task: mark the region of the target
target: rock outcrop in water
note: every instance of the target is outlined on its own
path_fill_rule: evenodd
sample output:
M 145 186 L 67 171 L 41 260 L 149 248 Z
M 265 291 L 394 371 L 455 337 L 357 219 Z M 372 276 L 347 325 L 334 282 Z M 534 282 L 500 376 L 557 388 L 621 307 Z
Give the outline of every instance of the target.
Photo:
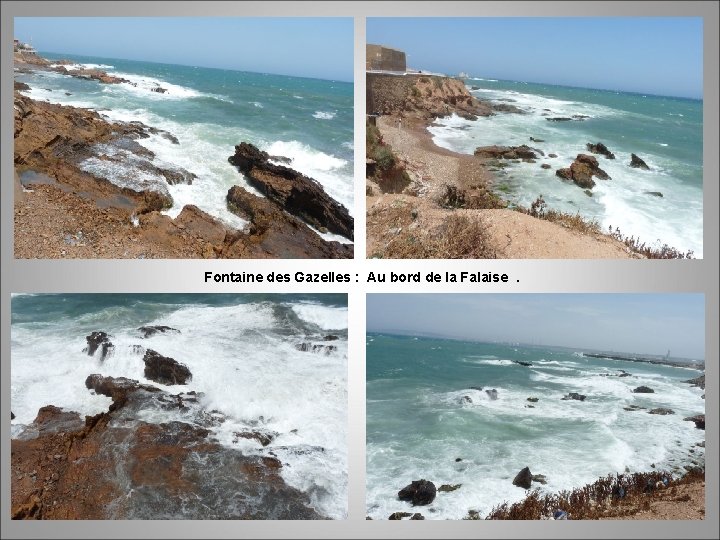
M 86 337 L 87 346 L 82 350 L 90 356 L 94 356 L 96 351 L 100 349 L 99 359 L 102 361 L 114 352 L 114 346 L 108 337 L 110 337 L 107 333 L 100 331 L 96 331 L 87 336 Z
M 248 143 L 244 142 L 235 147 L 235 153 L 227 161 L 236 166 L 240 172 L 246 176 L 250 184 L 281 208 L 305 221 L 322 232 L 331 232 L 353 240 L 354 228 L 354 221 L 345 207 L 332 199 L 318 182 L 288 167 L 271 163 L 269 154 Z
M 481 158 L 498 159 L 515 160 L 519 159 L 524 161 L 537 159 L 539 155 L 545 155 L 541 150 L 532 148 L 526 145 L 514 146 L 500 146 L 494 145 L 490 146 L 479 147 L 474 151 L 474 155 Z
M 631 157 L 630 167 L 644 169 L 644 170 L 648 170 L 650 169 L 648 165 L 640 157 L 633 153 L 632 152 Z
M 426 505 L 432 503 L 436 496 L 437 492 L 436 487 L 433 482 L 422 479 L 421 480 L 413 481 L 398 492 L 398 498 L 403 501 L 407 501 L 411 502 L 413 506 Z
M 178 362 L 172 358 L 166 357 L 149 348 L 143 358 L 145 365 L 144 373 L 145 377 L 156 382 L 167 385 L 186 384 L 188 380 L 192 379 L 192 374 L 189 369 L 185 365 Z
M 640 387 L 636 387 L 633 391 L 633 393 L 654 393 L 654 391 L 652 388 L 645 386 L 638 386 Z
M 147 338 L 152 336 L 158 333 L 180 333 L 180 330 L 168 326 L 162 325 L 153 325 L 149 326 L 143 326 L 137 329 L 142 335 L 143 338 Z
M 583 401 L 585 400 L 587 396 L 575 392 L 571 392 L 566 395 L 566 396 L 561 399 L 564 400 L 574 400 Z
M 705 414 L 700 414 L 693 416 L 684 418 L 684 421 L 691 421 L 695 423 L 696 428 L 703 430 L 705 430 Z
M 591 143 L 587 143 L 586 147 L 589 152 L 602 155 L 608 159 L 614 160 L 615 156 L 601 141 L 595 144 Z
M 571 164 L 569 168 L 563 168 L 556 171 L 557 176 L 565 180 L 570 180 L 580 187 L 585 189 L 589 189 L 595 186 L 595 183 L 591 177 L 595 176 L 600 179 L 609 180 L 610 176 L 603 170 L 599 166 L 596 158 L 585 154 L 578 154 L 575 161 Z
M 287 485 L 280 475 L 282 463 L 273 457 L 245 456 L 236 450 L 222 446 L 211 437 L 209 415 L 200 409 L 194 396 L 186 394 L 171 395 L 155 387 L 140 384 L 135 380 L 92 375 L 87 382 L 88 387 L 113 398 L 113 404 L 107 412 L 81 419 L 78 414 L 55 407 L 43 407 L 36 419 L 11 445 L 11 518 L 19 519 L 323 519 L 313 507 L 307 494 Z M 154 424 L 136 420 L 142 410 L 174 410 L 185 406 L 187 422 L 176 421 Z

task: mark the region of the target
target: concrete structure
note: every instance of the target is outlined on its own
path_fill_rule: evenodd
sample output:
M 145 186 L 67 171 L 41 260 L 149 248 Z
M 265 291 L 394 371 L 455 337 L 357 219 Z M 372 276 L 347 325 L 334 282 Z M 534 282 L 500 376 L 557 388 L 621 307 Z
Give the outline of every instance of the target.
M 380 45 L 370 44 L 366 44 L 366 70 L 371 71 L 381 71 L 406 72 L 406 57 L 405 52 Z

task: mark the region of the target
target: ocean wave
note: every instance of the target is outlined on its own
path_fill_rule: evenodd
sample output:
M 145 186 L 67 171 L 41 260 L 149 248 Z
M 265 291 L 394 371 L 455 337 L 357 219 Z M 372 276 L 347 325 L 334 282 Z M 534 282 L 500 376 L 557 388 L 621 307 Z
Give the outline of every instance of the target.
M 298 317 L 304 321 L 317 326 L 323 330 L 344 330 L 348 328 L 347 314 L 348 310 L 344 307 L 333 307 L 317 304 L 293 304 L 292 309 Z
M 335 112 L 316 111 L 312 116 L 317 119 L 324 119 L 329 120 L 335 118 L 336 114 Z
M 112 71 L 107 74 L 128 80 L 130 83 L 120 83 L 116 86 L 126 91 L 145 97 L 150 97 L 156 99 L 186 99 L 196 97 L 216 97 L 190 88 L 170 83 L 161 79 L 147 76 L 143 76 L 131 73 Z M 163 93 L 159 89 L 165 90 Z

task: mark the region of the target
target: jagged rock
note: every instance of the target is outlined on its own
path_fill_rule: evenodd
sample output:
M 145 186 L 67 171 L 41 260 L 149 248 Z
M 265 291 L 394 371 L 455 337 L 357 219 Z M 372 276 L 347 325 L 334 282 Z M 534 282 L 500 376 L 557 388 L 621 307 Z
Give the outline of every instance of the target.
M 327 335 L 323 337 L 324 341 L 335 341 L 339 339 L 339 336 L 335 335 Z
M 633 393 L 654 393 L 653 389 L 646 386 L 639 386 L 633 390 Z
M 529 402 L 535 403 L 539 401 L 539 398 L 535 397 L 528 397 L 527 400 Z
M 676 413 L 672 410 L 668 408 L 664 408 L 660 407 L 662 408 L 656 408 L 649 411 L 648 410 L 649 414 L 660 415 L 671 415 Z
M 192 183 L 198 176 L 193 173 L 183 169 L 176 169 L 172 170 L 168 169 L 158 169 L 158 170 L 166 180 L 168 184 L 172 185 L 181 184 L 191 185 Z
M 597 158 L 584 154 L 578 154 L 575 161 L 571 164 L 569 168 L 564 168 L 556 170 L 556 175 L 561 178 L 567 180 L 571 180 L 580 187 L 587 189 L 594 187 L 595 183 L 592 179 L 593 176 L 606 180 L 611 178 L 606 172 L 599 168 Z
M 559 122 L 563 122 L 570 121 L 573 119 L 569 117 L 547 117 L 546 120 L 548 121 Z
M 167 333 L 171 332 L 180 334 L 179 330 L 168 326 L 162 325 L 151 325 L 149 326 L 143 326 L 137 329 L 142 335 L 143 338 L 147 338 L 154 335 L 158 333 Z
M 345 207 L 331 198 L 318 182 L 289 168 L 271 163 L 269 155 L 250 144 L 243 142 L 235 147 L 235 154 L 229 158 L 229 162 L 234 165 L 247 177 L 250 184 L 259 190 L 270 200 L 286 211 L 300 218 L 320 230 L 324 230 L 353 239 L 354 229 L 354 220 Z
M 477 157 L 493 159 L 504 159 L 508 160 L 523 159 L 536 159 L 539 153 L 541 155 L 545 154 L 539 150 L 531 148 L 525 145 L 509 147 L 493 145 L 494 146 L 477 147 L 473 154 Z
M 512 481 L 513 485 L 520 487 L 524 489 L 530 489 L 533 477 L 532 473 L 530 471 L 529 467 L 524 467 L 516 476 Z
M 471 398 L 469 396 L 465 395 L 460 399 L 461 403 L 462 404 L 466 403 L 468 404 L 472 404 L 473 402 Z
M 545 485 L 547 484 L 546 476 L 541 474 L 536 474 L 538 475 L 532 475 L 532 481 L 535 482 Z
M 638 156 L 632 152 L 631 157 L 630 167 L 644 169 L 644 170 L 648 170 L 650 169 L 648 165 Z
M 422 514 L 418 513 L 414 513 L 410 518 L 410 520 L 425 520 L 425 518 Z
M 190 371 L 185 365 L 178 362 L 171 358 L 163 356 L 151 349 L 148 349 L 143 358 L 145 365 L 144 373 L 145 377 L 156 382 L 168 385 L 185 384 L 193 377 Z
M 663 193 L 658 191 L 646 191 L 643 193 L 650 195 L 662 198 L 663 197 Z
M 101 361 L 110 355 L 111 355 L 114 350 L 114 345 L 110 342 L 108 333 L 100 331 L 96 331 L 87 336 L 86 335 L 87 346 L 82 350 L 90 356 L 94 356 L 95 352 L 100 348 L 100 355 L 99 357 Z
M 635 405 L 631 405 L 624 407 L 625 412 L 626 411 L 632 412 L 630 411 L 643 410 L 647 408 Z
M 14 90 L 26 91 L 31 89 L 31 87 L 25 83 L 17 81 L 14 81 Z
M 389 516 L 387 520 L 401 520 L 404 518 L 410 517 L 412 514 L 408 512 L 395 512 Z
M 337 346 L 333 345 L 314 344 L 306 342 L 295 345 L 296 349 L 300 351 L 305 352 L 322 353 L 328 355 L 337 350 Z
M 437 491 L 435 485 L 431 482 L 423 479 L 415 481 L 412 481 L 411 484 L 402 489 L 398 493 L 398 499 L 405 501 L 410 501 L 413 506 L 420 505 L 426 505 L 431 503 L 435 499 Z
M 150 392 L 162 392 L 159 388 L 153 386 L 140 384 L 138 381 L 122 377 L 104 377 L 99 374 L 92 374 L 87 377 L 85 383 L 86 388 L 93 390 L 98 394 L 108 396 L 115 402 L 121 402 L 125 401 L 128 395 L 133 392 L 140 389 Z
M 705 415 L 703 414 L 699 414 L 694 416 L 684 418 L 684 421 L 691 421 L 695 423 L 696 428 L 700 429 L 705 430 Z
M 491 400 L 497 400 L 498 398 L 498 391 L 495 389 L 488 389 L 486 390 L 485 391 L 487 395 L 488 395 Z
M 603 143 L 599 142 L 595 144 L 589 143 L 588 142 L 586 146 L 588 151 L 595 154 L 599 154 L 604 156 L 608 159 L 615 159 L 615 156 Z
M 543 143 L 546 141 L 544 140 L 535 138 L 531 136 L 530 137 L 530 141 L 539 143 Z
M 576 400 L 583 401 L 585 400 L 587 396 L 586 395 L 578 394 L 580 393 L 571 392 L 561 399 L 564 400 Z
M 532 367 L 532 363 L 531 362 L 523 361 L 514 361 L 516 364 L 528 367 Z
M 447 484 L 443 484 L 436 490 L 439 492 L 450 492 L 454 491 L 458 489 L 463 485 L 461 484 L 452 484 L 454 485 Z
M 144 355 L 146 350 L 143 346 L 135 344 L 136 345 L 132 345 L 132 350 L 133 354 L 142 355 Z
M 266 258 L 270 256 L 282 258 L 353 258 L 353 247 L 349 245 L 325 241 L 299 219 L 284 212 L 268 199 L 254 195 L 239 186 L 233 186 L 228 192 L 227 197 L 228 209 L 250 223 L 247 233 L 240 236 L 224 255 L 229 258 Z
M 159 86 L 156 86 L 151 89 L 152 92 L 159 93 L 163 94 L 167 92 L 167 89 L 163 88 Z
M 16 417 L 12 411 L 11 412 L 11 420 L 14 420 Z
M 544 163 L 542 165 L 541 163 L 541 168 L 546 169 L 551 169 L 551 165 Z

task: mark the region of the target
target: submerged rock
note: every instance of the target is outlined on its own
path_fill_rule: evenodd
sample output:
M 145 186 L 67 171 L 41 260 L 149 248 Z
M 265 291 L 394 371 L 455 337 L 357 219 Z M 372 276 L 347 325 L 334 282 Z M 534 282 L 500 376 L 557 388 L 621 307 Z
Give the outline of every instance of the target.
M 323 354 L 328 355 L 337 350 L 337 346 L 333 345 L 315 344 L 304 342 L 295 345 L 295 348 L 300 351 L 305 352 L 321 353 Z
M 164 357 L 152 349 L 148 349 L 143 358 L 145 365 L 144 376 L 149 379 L 162 384 L 171 385 L 180 384 L 184 385 L 192 378 L 192 374 L 186 366 L 169 357 Z
M 422 479 L 413 482 L 398 492 L 398 499 L 405 501 L 410 501 L 413 506 L 430 504 L 435 499 L 437 491 L 435 486 L 432 482 Z
M 671 415 L 676 413 L 671 409 L 667 408 L 661 408 L 663 407 L 659 408 L 655 408 L 648 411 L 649 414 L 660 415 Z
M 705 374 L 702 375 L 696 378 L 684 381 L 685 382 L 690 384 L 694 387 L 698 387 L 702 389 L 705 389 Z
M 561 399 L 564 400 L 576 400 L 583 401 L 585 400 L 587 396 L 575 392 L 571 392 Z
M 254 440 L 261 444 L 261 446 L 266 447 L 276 438 L 278 434 L 273 432 L 249 431 L 245 431 L 241 432 L 233 432 L 233 442 L 236 443 L 241 439 L 247 439 Z
M 87 346 L 82 350 L 90 356 L 94 356 L 96 351 L 100 348 L 100 353 L 99 357 L 101 361 L 110 355 L 111 355 L 114 350 L 114 346 L 111 342 L 107 333 L 100 331 L 96 331 L 87 336 L 86 335 Z
M 488 389 L 486 390 L 485 391 L 487 395 L 488 395 L 491 400 L 497 400 L 498 398 L 498 391 L 495 389 Z
M 477 157 L 493 159 L 507 159 L 511 160 L 520 159 L 538 159 L 538 154 L 545 155 L 542 151 L 528 147 L 527 145 L 513 146 L 504 146 L 492 145 L 494 146 L 477 147 L 473 154 Z
M 454 485 L 447 484 L 443 484 L 436 490 L 439 492 L 450 492 L 454 491 L 458 489 L 463 485 L 461 484 L 452 484 Z
M 633 390 L 633 393 L 654 393 L 654 391 L 652 388 L 645 386 L 639 386 Z
M 176 333 L 180 333 L 180 330 L 168 326 L 162 325 L 154 325 L 150 326 L 143 326 L 138 328 L 138 330 L 142 335 L 143 338 L 147 338 L 154 335 L 158 333 L 170 333 L 168 332 Z
M 691 421 L 695 423 L 696 428 L 700 429 L 705 430 L 705 414 L 700 414 L 693 416 L 684 418 L 684 421 Z
M 539 398 L 535 397 L 528 397 L 527 400 L 529 402 L 535 403 L 539 401 Z

